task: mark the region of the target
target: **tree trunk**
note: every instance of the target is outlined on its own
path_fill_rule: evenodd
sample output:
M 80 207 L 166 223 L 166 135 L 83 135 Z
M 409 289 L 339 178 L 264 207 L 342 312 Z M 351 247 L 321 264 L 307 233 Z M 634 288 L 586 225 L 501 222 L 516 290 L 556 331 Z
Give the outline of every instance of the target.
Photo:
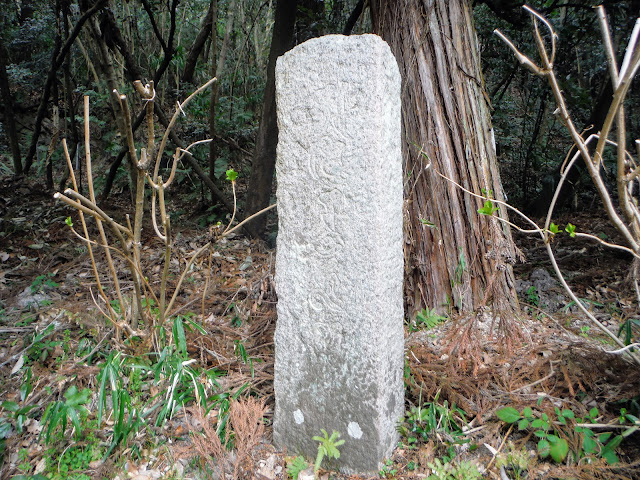
M 38 141 L 42 126 L 42 123 L 45 117 L 52 85 L 55 80 L 56 73 L 58 69 L 62 64 L 73 43 L 80 32 L 85 22 L 91 18 L 97 11 L 103 7 L 107 0 L 98 0 L 95 4 L 88 9 L 79 19 L 64 45 L 61 48 L 59 43 L 55 44 L 52 54 L 52 59 L 50 68 L 43 89 L 43 91 L 35 121 L 31 143 L 25 157 L 24 168 L 24 172 L 28 173 L 33 162 L 33 159 L 36 154 Z M 59 35 L 57 35 L 55 40 L 59 40 Z
M 512 266 L 516 258 L 509 227 L 495 219 L 478 213 L 484 202 L 439 176 L 438 172 L 479 196 L 486 193 L 496 199 L 504 200 L 498 169 L 487 100 L 481 72 L 479 51 L 470 4 L 467 0 L 370 0 L 374 31 L 388 42 L 397 59 L 403 79 L 403 148 L 405 183 L 405 290 L 408 314 L 412 316 L 424 307 L 441 311 L 471 312 L 487 306 L 505 319 L 518 308 Z M 501 206 L 497 214 L 507 219 L 506 210 Z
M 211 0 L 210 12 L 212 12 L 211 21 L 211 27 L 210 58 L 211 56 L 210 73 L 211 77 L 215 77 L 217 72 L 217 64 L 216 60 L 217 50 L 217 38 L 218 0 Z M 219 80 L 211 86 L 209 112 L 209 134 L 210 138 L 215 140 L 216 132 L 216 114 L 217 88 L 219 84 Z M 212 182 L 215 182 L 215 164 L 217 156 L 217 143 L 213 140 L 209 144 L 209 177 Z
M 211 1 L 209 8 L 202 25 L 188 53 L 185 61 L 185 65 L 182 77 L 182 82 L 193 83 L 193 79 L 198 59 L 211 32 L 213 9 L 215 4 Z
M 297 0 L 278 0 L 276 6 L 272 40 L 270 49 L 266 83 L 261 120 L 257 137 L 245 209 L 246 217 L 268 206 L 271 194 L 278 136 L 275 96 L 275 64 L 278 57 L 290 49 L 293 45 L 293 38 Z M 259 235 L 263 235 L 266 224 L 266 215 L 261 215 L 247 225 L 251 231 Z
M 13 100 L 10 89 L 6 66 L 9 60 L 7 51 L 2 41 L 2 37 L 0 34 L 0 97 L 4 106 L 4 116 L 3 123 L 6 128 L 13 159 L 14 173 L 17 176 L 23 173 L 20 149 L 19 146 L 19 138 L 16 127 L 13 108 Z
M 74 160 L 78 148 L 79 138 L 77 124 L 75 117 L 75 107 L 73 95 L 74 89 L 72 85 L 71 64 L 69 56 L 66 56 L 63 64 L 64 84 L 65 114 L 67 125 L 64 136 L 67 138 L 71 137 L 71 142 L 70 157 Z M 69 8 L 63 8 L 63 28 L 66 40 L 70 34 L 69 25 Z M 62 192 L 66 187 L 66 183 L 70 175 L 69 168 L 63 167 L 64 172 L 59 184 L 58 191 Z M 75 174 L 78 182 L 79 192 L 82 193 L 82 175 L 81 162 L 77 162 Z

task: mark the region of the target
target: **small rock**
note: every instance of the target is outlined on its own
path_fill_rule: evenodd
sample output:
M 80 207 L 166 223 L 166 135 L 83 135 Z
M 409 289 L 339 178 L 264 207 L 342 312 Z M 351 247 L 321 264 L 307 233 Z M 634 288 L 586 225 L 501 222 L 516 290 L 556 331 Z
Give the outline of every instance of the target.
M 46 469 L 47 459 L 44 455 L 36 465 L 34 470 L 34 474 L 36 474 L 36 475 L 41 473 Z
M 300 472 L 298 476 L 298 480 L 314 480 L 315 478 L 313 467 L 311 467 L 307 469 Z
M 23 292 L 18 295 L 17 302 L 17 306 L 22 309 L 28 308 L 32 306 L 36 307 L 41 305 L 51 300 L 49 296 L 41 292 L 32 293 L 30 285 L 29 287 L 24 288 Z
M 246 258 L 239 267 L 239 271 L 243 271 L 249 268 L 252 264 L 252 258 L 251 256 L 247 256 Z
M 265 460 L 259 462 L 260 467 L 258 473 L 267 479 L 271 480 L 275 479 L 277 474 L 276 469 L 276 455 L 272 454 Z

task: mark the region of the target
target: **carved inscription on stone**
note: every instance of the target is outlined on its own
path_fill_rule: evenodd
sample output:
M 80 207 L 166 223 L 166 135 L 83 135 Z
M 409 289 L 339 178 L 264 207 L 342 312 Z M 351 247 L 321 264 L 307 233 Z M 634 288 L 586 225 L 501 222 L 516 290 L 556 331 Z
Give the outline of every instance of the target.
M 403 411 L 403 311 L 402 190 L 400 96 L 400 77 L 397 64 L 387 44 L 374 34 L 348 37 L 334 35 L 309 40 L 282 56 L 276 64 L 276 83 L 279 132 L 278 155 L 276 166 L 279 225 L 276 264 L 276 287 L 278 295 L 278 318 L 275 337 L 276 358 L 274 383 L 276 399 L 273 439 L 290 452 L 315 457 L 318 444 L 311 438 L 322 430 L 340 432 L 345 444 L 340 448 L 342 455 L 334 466 L 346 472 L 377 471 L 383 458 L 390 455 L 397 441 L 396 424 Z

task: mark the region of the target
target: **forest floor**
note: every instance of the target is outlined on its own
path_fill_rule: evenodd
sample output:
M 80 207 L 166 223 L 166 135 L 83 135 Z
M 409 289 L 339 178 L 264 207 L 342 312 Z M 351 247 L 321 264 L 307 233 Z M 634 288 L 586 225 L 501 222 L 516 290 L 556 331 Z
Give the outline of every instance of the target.
M 273 408 L 273 335 L 276 317 L 273 282 L 274 250 L 238 235 L 217 240 L 208 253 L 194 262 L 176 302 L 186 330 L 186 357 L 179 357 L 170 347 L 166 357 L 139 339 L 117 340 L 113 328 L 96 309 L 96 287 L 87 250 L 65 224 L 65 218 L 78 216 L 38 185 L 6 178 L 0 180 L 0 400 L 1 478 L 46 478 L 103 479 L 207 478 L 205 470 L 214 468 L 205 458 L 219 458 L 238 478 L 283 479 L 294 461 L 269 443 Z M 488 478 L 505 478 L 640 479 L 640 433 L 628 430 L 633 417 L 640 417 L 640 370 L 624 356 L 607 354 L 602 350 L 616 348 L 573 306 L 552 276 L 550 265 L 540 240 L 515 235 L 527 261 L 516 268 L 523 318 L 496 320 L 488 315 L 460 318 L 454 316 L 429 331 L 413 322 L 406 327 L 407 363 L 407 416 L 400 425 L 401 443 L 380 473 L 383 478 L 424 479 L 438 469 L 441 479 L 477 478 L 461 473 L 467 460 Z M 631 259 L 593 243 L 558 235 L 554 248 L 563 272 L 592 312 L 612 333 L 638 340 L 639 313 L 626 274 Z M 208 229 L 193 227 L 196 218 L 176 218 L 172 269 L 179 271 L 198 248 L 210 240 Z M 162 268 L 162 246 L 148 227 L 142 241 L 143 262 L 153 286 Z M 245 419 L 265 417 L 265 431 L 243 431 L 233 412 L 234 399 L 250 393 L 266 407 L 245 403 Z M 229 417 L 237 449 L 227 452 L 213 441 L 200 441 L 199 431 L 209 432 Z M 616 235 L 605 219 L 574 213 L 562 220 L 615 240 Z M 539 439 L 567 441 L 568 459 L 558 463 L 535 454 Z M 517 409 L 520 423 L 526 429 L 500 421 L 495 413 L 508 406 Z M 115 197 L 104 206 L 114 215 L 127 210 L 125 199 Z M 456 458 L 457 471 L 447 474 L 434 463 L 436 459 Z M 321 470 L 321 479 L 381 478 L 349 476 Z M 205 395 L 210 412 L 203 416 L 193 399 Z M 609 464 L 602 458 L 615 454 L 620 462 Z M 169 340 L 176 331 L 167 325 L 164 338 Z M 120 415 L 111 408 L 114 401 L 123 406 Z M 107 272 L 104 261 L 98 261 L 99 272 Z M 102 366 L 107 363 L 113 367 L 109 377 Z M 98 423 L 101 399 L 103 403 L 102 423 Z M 162 344 L 159 333 L 152 345 Z M 144 412 L 144 420 L 131 412 Z M 616 446 L 620 434 L 628 435 Z

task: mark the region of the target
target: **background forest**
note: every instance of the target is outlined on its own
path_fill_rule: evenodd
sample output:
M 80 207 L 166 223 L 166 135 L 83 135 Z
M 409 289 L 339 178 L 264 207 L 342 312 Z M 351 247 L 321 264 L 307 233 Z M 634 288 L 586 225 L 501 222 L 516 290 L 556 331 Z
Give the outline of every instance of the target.
M 273 209 L 236 228 L 232 226 L 273 203 L 273 164 L 277 137 L 272 74 L 277 56 L 311 37 L 336 33 L 357 34 L 373 31 L 369 1 L 359 0 L 22 0 L 2 0 L 0 11 L 0 271 L 0 400 L 1 478 L 206 478 L 225 469 L 230 478 L 296 478 L 313 460 L 286 456 L 261 439 L 272 415 L 273 331 L 275 320 L 272 255 L 277 233 L 277 215 Z M 462 309 L 444 312 L 417 304 L 406 321 L 411 353 L 406 363 L 407 415 L 400 424 L 401 446 L 379 474 L 387 478 L 499 478 L 633 478 L 639 468 L 640 381 L 636 368 L 618 357 L 602 357 L 597 347 L 603 343 L 555 286 L 534 241 L 515 235 L 529 262 L 515 268 L 521 301 L 537 341 L 507 362 L 494 351 L 473 352 L 474 364 L 447 364 L 456 351 L 447 343 L 456 335 L 450 326 Z M 502 182 L 508 202 L 534 218 L 545 216 L 573 142 L 558 116 L 549 86 L 520 65 L 509 48 L 492 32 L 498 27 L 524 54 L 538 58 L 530 18 L 517 0 L 473 1 L 486 95 L 490 106 Z M 594 5 L 605 5 L 617 55 L 621 58 L 640 11 L 640 1 L 534 0 L 528 3 L 550 21 L 558 36 L 555 70 L 576 127 L 586 135 L 600 131 L 614 95 Z M 640 324 L 634 294 L 624 277 L 631 257 L 558 240 L 562 267 L 570 270 L 581 300 L 627 345 L 638 339 Z M 86 229 L 82 215 L 52 197 L 77 183 L 76 192 L 84 195 L 139 241 L 140 249 L 121 246 L 127 260 L 95 257 L 77 235 L 120 248 L 93 223 Z M 585 167 L 575 167 L 562 190 L 557 213 L 567 221 L 589 225 L 603 238 L 620 241 L 606 218 Z M 161 156 L 153 180 L 170 178 L 171 188 L 142 191 L 131 161 L 130 139 Z M 628 138 L 640 138 L 640 91 L 636 77 L 625 102 Z M 142 223 L 133 212 L 147 212 L 160 194 L 162 224 Z M 615 155 L 603 159 L 604 179 L 615 191 L 616 162 Z M 215 76 L 217 80 L 182 107 L 186 98 Z M 91 145 L 91 173 L 85 162 L 87 136 Z M 187 151 L 175 165 L 171 158 L 178 147 Z M 156 90 L 152 99 L 140 93 L 150 83 Z M 149 137 L 151 114 L 155 120 L 155 144 Z M 543 384 L 549 402 L 534 387 Z M 508 392 L 526 392 L 516 402 Z M 167 148 L 157 147 L 166 131 Z
M 80 136 L 81 95 L 90 95 L 96 130 L 93 140 L 101 152 L 96 179 L 101 197 L 108 198 L 115 182 L 120 190 L 126 187 L 126 168 L 122 161 L 124 147 L 115 120 L 119 115 L 111 103 L 109 91 L 114 88 L 125 94 L 133 93 L 132 80 L 154 81 L 159 94 L 158 105 L 167 115 L 175 101 L 182 99 L 212 76 L 219 77 L 212 95 L 199 96 L 178 132 L 183 141 L 204 139 L 213 130 L 217 138 L 214 147 L 199 146 L 193 155 L 218 187 L 228 189 L 221 180 L 229 165 L 241 172 L 238 182 L 240 191 L 252 175 L 251 163 L 262 107 L 274 21 L 275 2 L 244 1 L 194 2 L 98 2 L 94 19 L 86 2 L 7 2 L 1 13 L 0 79 L 5 117 L 14 121 L 2 123 L 2 176 L 25 173 L 28 178 L 40 179 L 47 189 L 64 186 L 65 168 L 59 138 L 67 137 L 73 154 Z M 498 27 L 528 54 L 536 48 L 518 1 L 477 2 L 474 12 L 481 49 L 487 93 L 491 101 L 503 182 L 511 203 L 532 212 L 542 213 L 571 141 L 555 117 L 548 87 L 521 67 L 492 31 Z M 617 44 L 628 37 L 640 7 L 636 1 L 582 2 L 545 1 L 529 3 L 552 20 L 560 39 L 556 65 L 563 82 L 562 86 L 577 124 L 597 132 L 611 99 L 611 86 L 592 4 L 604 4 Z M 354 26 L 347 23 L 358 2 L 305 0 L 298 5 L 291 41 L 295 44 L 321 34 L 342 33 L 346 26 L 356 34 L 371 31 L 367 9 Z M 209 220 L 224 213 L 220 199 L 204 200 L 202 178 L 183 179 L 179 183 L 189 182 L 192 195 L 201 194 L 193 203 L 209 211 Z M 638 130 L 638 92 L 632 87 L 628 105 L 630 137 Z M 590 195 L 575 177 L 571 203 Z M 212 15 L 216 21 L 216 35 L 210 35 Z M 242 206 L 246 196 L 238 196 Z

